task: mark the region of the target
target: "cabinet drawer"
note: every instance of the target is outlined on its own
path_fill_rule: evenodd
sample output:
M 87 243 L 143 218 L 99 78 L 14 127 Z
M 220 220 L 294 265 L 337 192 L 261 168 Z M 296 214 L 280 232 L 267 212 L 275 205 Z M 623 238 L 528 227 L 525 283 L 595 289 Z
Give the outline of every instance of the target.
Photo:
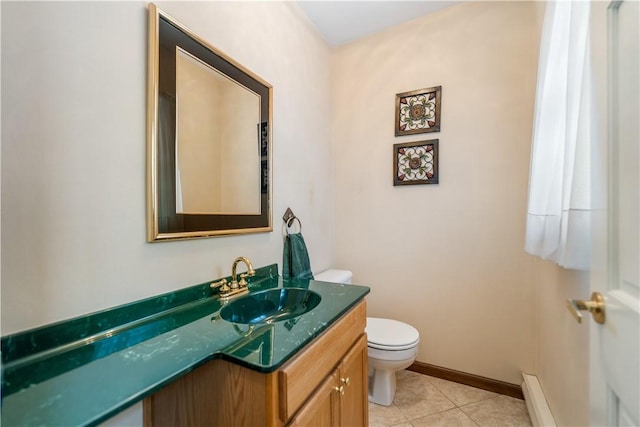
M 308 347 L 304 349 L 303 353 L 286 363 L 279 371 L 278 383 L 280 398 L 280 406 L 279 411 L 281 420 L 285 421 L 291 418 L 318 386 L 331 372 L 357 339 L 363 334 L 366 324 L 366 305 L 364 300 L 338 320 L 335 325 L 311 342 Z

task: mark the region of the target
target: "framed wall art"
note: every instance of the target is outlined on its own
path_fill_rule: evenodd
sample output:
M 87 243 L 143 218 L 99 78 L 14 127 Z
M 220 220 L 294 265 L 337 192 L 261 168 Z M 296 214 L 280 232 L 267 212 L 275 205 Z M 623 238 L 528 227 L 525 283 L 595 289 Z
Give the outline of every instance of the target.
M 409 135 L 421 133 L 440 132 L 441 86 L 434 87 L 422 89 L 396 94 L 395 136 Z
M 397 144 L 393 145 L 393 180 L 394 186 L 405 185 L 430 184 L 438 184 L 438 139 L 437 139 Z

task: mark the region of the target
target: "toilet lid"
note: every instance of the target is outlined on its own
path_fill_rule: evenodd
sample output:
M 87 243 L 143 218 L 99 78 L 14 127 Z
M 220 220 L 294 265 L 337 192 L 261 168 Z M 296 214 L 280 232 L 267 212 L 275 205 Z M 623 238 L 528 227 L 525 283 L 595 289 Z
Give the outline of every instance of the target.
M 405 350 L 416 346 L 419 341 L 419 332 L 412 326 L 396 320 L 379 318 L 367 318 L 366 332 L 368 339 L 368 346 L 384 350 Z

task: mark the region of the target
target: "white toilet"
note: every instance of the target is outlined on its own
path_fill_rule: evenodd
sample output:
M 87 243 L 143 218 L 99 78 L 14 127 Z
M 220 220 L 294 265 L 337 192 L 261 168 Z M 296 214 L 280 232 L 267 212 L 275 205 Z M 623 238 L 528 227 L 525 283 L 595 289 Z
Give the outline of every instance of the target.
M 395 394 L 396 386 L 395 372 L 409 367 L 416 359 L 419 340 L 419 333 L 415 328 L 405 323 L 396 320 L 368 317 L 366 329 L 368 345 L 369 391 L 368 395 L 371 402 L 387 406 L 391 405 Z M 314 280 L 350 284 L 352 279 L 352 272 L 345 270 L 327 270 L 316 275 Z

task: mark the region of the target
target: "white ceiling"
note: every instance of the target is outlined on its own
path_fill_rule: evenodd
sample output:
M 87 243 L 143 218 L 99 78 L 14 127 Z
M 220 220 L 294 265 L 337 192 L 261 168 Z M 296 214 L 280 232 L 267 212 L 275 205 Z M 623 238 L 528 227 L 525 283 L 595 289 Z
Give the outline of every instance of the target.
M 370 1 L 366 0 L 358 1 L 332 1 L 310 0 L 298 0 L 298 4 L 304 12 L 330 45 L 334 47 L 344 44 L 362 37 L 408 21 L 455 4 L 461 3 L 461 1 L 444 1 L 418 0 L 408 1 L 402 0 Z

